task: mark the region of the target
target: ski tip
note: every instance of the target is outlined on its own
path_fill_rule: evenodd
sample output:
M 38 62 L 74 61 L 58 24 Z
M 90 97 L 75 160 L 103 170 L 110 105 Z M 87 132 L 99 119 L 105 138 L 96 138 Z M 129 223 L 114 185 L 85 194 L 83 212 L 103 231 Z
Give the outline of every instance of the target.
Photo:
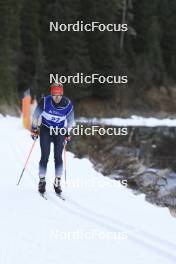
M 39 191 L 40 196 L 46 200 L 47 200 L 46 194 L 44 193 L 40 193 Z
M 64 197 L 60 194 L 56 194 L 56 196 L 58 196 L 61 200 L 65 201 L 66 200 L 65 197 Z

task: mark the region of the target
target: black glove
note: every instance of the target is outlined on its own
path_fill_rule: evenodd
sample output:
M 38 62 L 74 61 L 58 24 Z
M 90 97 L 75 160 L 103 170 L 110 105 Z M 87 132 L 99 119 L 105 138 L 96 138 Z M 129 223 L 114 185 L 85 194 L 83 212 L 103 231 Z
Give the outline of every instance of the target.
M 66 134 L 65 133 L 64 138 L 67 143 L 71 141 L 71 136 L 67 131 Z
M 33 128 L 32 126 L 31 133 L 31 137 L 33 140 L 37 140 L 39 135 L 39 130 L 37 128 Z

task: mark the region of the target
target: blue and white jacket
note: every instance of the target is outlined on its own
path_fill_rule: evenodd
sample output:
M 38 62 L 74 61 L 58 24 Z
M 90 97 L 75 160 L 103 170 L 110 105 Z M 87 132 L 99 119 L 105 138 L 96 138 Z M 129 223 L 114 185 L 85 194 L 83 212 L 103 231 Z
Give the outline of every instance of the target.
M 48 95 L 42 99 L 36 108 L 33 115 L 32 122 L 32 129 L 36 129 L 38 127 L 39 123 L 39 119 L 41 118 L 41 124 L 49 128 L 53 127 L 64 128 L 62 127 L 69 128 L 70 128 L 74 126 L 74 116 L 73 105 L 72 103 L 67 97 L 63 96 L 60 102 L 57 104 L 54 102 L 51 95 Z

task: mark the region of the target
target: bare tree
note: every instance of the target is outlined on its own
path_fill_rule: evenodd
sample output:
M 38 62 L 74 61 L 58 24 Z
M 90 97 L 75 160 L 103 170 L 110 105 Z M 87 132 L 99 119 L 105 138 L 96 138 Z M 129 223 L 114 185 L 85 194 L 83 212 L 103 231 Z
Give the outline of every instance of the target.
M 124 24 L 128 24 L 128 33 L 132 35 L 136 35 L 136 33 L 134 29 L 131 25 L 130 26 L 132 19 L 133 21 L 133 15 L 132 11 L 133 5 L 132 0 L 121 0 L 122 17 L 122 22 L 120 23 Z M 120 51 L 124 50 L 123 49 L 124 43 L 125 32 L 126 33 L 125 31 L 121 31 L 120 44 Z
M 125 24 L 126 20 L 127 6 L 127 0 L 122 0 L 122 24 Z M 120 49 L 122 52 L 124 42 L 124 38 L 125 32 L 123 31 L 121 31 L 120 45 Z

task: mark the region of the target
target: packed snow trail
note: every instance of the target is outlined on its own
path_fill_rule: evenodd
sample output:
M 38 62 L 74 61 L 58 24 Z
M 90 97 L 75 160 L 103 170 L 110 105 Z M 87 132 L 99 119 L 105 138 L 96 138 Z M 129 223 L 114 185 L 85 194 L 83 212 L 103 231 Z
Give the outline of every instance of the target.
M 40 156 L 39 142 L 37 142 L 26 170 L 19 186 L 16 185 L 28 153 L 32 144 L 29 132 L 23 129 L 21 119 L 9 117 L 0 117 L 0 153 L 1 159 L 0 168 L 1 172 L 0 181 L 0 205 L 1 209 L 0 242 L 0 263 L 7 264 L 20 264 L 24 263 L 43 264 L 53 263 L 76 264 L 103 264 L 120 262 L 124 264 L 156 263 L 160 262 L 160 264 L 175 263 L 176 259 L 176 239 L 175 235 L 176 219 L 170 216 L 168 209 L 155 207 L 144 200 L 144 195 L 135 196 L 128 188 L 120 186 L 118 182 L 109 179 L 94 170 L 92 164 L 86 159 L 76 159 L 72 153 L 67 153 L 68 159 L 68 182 L 66 187 L 63 178 L 62 185 L 66 201 L 60 200 L 55 194 L 53 189 L 54 171 L 53 155 L 50 156 L 47 177 L 47 194 L 48 200 L 44 200 L 37 192 L 38 178 L 38 163 Z M 114 238 L 114 234 L 119 235 Z

